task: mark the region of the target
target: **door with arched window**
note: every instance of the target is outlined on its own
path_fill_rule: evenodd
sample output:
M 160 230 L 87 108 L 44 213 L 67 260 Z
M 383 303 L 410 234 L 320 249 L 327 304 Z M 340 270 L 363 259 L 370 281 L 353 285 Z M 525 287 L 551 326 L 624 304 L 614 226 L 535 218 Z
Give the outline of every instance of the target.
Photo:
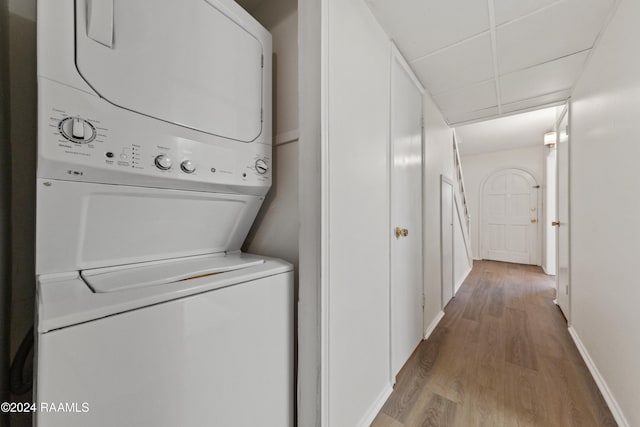
M 538 188 L 535 178 L 528 172 L 514 167 L 498 171 L 489 176 L 485 181 L 482 188 L 481 227 L 481 243 L 483 259 L 525 264 L 538 264 Z

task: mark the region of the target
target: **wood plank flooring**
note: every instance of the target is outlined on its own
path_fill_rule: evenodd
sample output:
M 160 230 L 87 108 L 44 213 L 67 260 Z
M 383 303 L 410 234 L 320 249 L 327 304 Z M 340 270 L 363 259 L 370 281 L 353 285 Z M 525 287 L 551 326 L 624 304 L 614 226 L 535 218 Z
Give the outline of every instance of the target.
M 562 427 L 617 426 L 613 418 L 568 333 L 565 319 L 553 302 L 555 295 L 555 282 L 538 267 L 487 261 L 476 261 L 470 275 L 445 310 L 445 316 L 428 340 L 422 342 L 398 376 L 394 391 L 373 423 L 372 427 L 455 426 L 468 427 L 527 426 Z

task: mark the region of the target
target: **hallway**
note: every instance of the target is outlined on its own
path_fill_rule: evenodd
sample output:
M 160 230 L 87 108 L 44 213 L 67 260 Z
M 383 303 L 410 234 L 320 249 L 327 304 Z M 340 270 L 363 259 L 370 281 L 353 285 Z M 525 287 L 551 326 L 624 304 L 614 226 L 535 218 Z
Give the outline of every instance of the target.
M 394 390 L 373 423 L 373 427 L 448 426 L 616 426 L 614 420 L 567 330 L 566 322 L 553 302 L 556 283 L 538 267 L 487 261 L 475 261 L 473 270 L 445 311 L 445 316 L 427 341 L 423 341 L 400 373 Z

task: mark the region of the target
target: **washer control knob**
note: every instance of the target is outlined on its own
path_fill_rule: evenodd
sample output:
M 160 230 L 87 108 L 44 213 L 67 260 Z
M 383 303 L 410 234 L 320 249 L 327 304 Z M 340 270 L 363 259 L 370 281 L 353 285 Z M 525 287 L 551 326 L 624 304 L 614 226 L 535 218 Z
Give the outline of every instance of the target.
M 166 155 L 158 155 L 155 159 L 155 164 L 158 169 L 163 170 L 167 170 L 171 169 L 172 165 L 172 160 Z
M 58 127 L 59 132 L 65 139 L 78 144 L 83 144 L 92 142 L 96 136 L 96 131 L 93 125 L 89 122 L 79 117 L 67 117 L 59 122 Z
M 257 173 L 262 175 L 267 173 L 268 169 L 268 166 L 265 160 L 261 159 L 258 159 L 255 164 L 255 169 Z
M 190 174 L 196 171 L 196 166 L 192 161 L 188 160 L 184 160 L 181 164 L 181 170 L 186 173 Z

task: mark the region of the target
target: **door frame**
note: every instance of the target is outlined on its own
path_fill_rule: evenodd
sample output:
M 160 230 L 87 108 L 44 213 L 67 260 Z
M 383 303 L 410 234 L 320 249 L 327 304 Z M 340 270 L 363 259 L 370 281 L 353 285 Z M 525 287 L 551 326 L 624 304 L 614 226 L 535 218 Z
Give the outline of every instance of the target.
M 533 171 L 520 166 L 505 166 L 494 170 L 485 176 L 480 185 L 480 191 L 478 199 L 478 205 L 479 209 L 478 216 L 478 227 L 479 253 L 481 259 L 484 259 L 485 247 L 483 228 L 484 213 L 484 196 L 485 186 L 491 177 L 503 171 L 511 169 L 521 171 L 530 175 L 535 183 L 537 194 L 537 230 L 535 234 L 537 241 L 537 247 L 534 256 L 534 262 L 532 265 L 540 266 L 542 255 L 541 251 L 542 247 L 541 243 L 542 239 L 542 231 L 543 227 L 540 226 L 540 222 L 542 207 L 541 186 L 536 178 Z
M 559 140 L 560 136 L 559 127 L 562 121 L 567 118 L 567 172 L 567 215 L 570 221 L 566 224 L 567 230 L 567 250 L 568 254 L 567 289 L 567 294 L 568 306 L 565 314 L 557 299 L 559 292 L 560 281 L 559 259 L 560 255 L 559 246 L 560 244 L 559 227 L 556 227 L 556 298 L 554 301 L 558 306 L 565 317 L 568 326 L 571 326 L 571 303 L 572 299 L 571 284 L 571 224 L 571 132 L 571 98 L 569 98 L 566 103 L 555 124 L 556 132 L 556 203 L 555 221 L 559 221 L 560 195 L 559 189 L 560 169 L 560 162 L 558 158 L 559 150 Z
M 444 280 L 444 240 L 442 225 L 443 200 L 442 193 L 443 184 L 450 184 L 452 193 L 451 220 L 455 225 L 456 218 L 457 220 L 455 194 L 455 185 L 453 181 L 441 173 L 440 188 L 440 235 L 441 281 L 441 307 L 443 310 L 447 302 L 444 301 L 444 289 L 445 285 Z M 451 282 L 452 300 L 455 296 L 455 240 L 452 226 L 451 244 L 452 256 L 452 280 Z
M 425 228 L 424 211 L 425 148 L 424 109 L 424 99 L 425 89 L 398 48 L 393 41 L 390 44 L 389 83 L 389 119 L 387 177 L 387 209 L 389 222 L 388 226 L 389 268 L 388 286 L 389 304 L 389 330 L 388 342 L 389 380 L 392 385 L 396 383 L 396 377 L 393 371 L 393 300 L 392 296 L 393 260 L 392 246 L 393 242 L 392 231 L 394 227 L 392 213 L 392 174 L 394 158 L 393 155 L 394 151 L 391 122 L 392 116 L 391 108 L 392 86 L 392 73 L 394 61 L 403 68 L 421 94 L 421 115 L 422 119 L 421 126 L 421 157 L 420 161 L 421 167 L 420 198 L 420 217 L 422 218 L 420 243 L 422 250 L 422 260 L 424 260 L 424 253 L 425 243 L 424 232 Z M 420 327 L 421 331 L 424 332 L 424 302 L 425 298 L 424 279 L 425 275 L 424 262 L 421 263 L 422 291 L 422 321 Z M 425 334 L 421 334 L 423 338 Z

